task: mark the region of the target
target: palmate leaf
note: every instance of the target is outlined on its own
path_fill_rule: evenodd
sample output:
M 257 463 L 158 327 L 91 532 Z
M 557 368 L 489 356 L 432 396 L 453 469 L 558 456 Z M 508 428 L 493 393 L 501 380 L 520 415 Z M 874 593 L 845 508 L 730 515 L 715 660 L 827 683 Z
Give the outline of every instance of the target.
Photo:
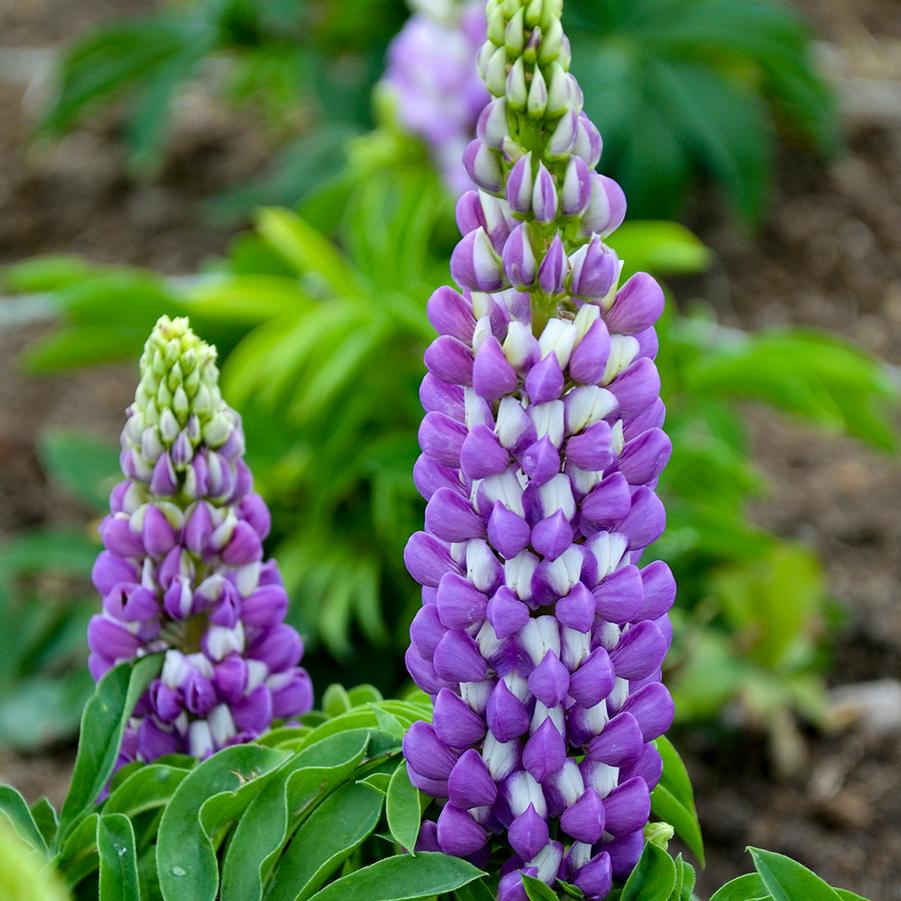
M 826 153 L 837 146 L 836 122 L 830 93 L 812 66 L 808 31 L 792 13 L 769 0 L 614 0 L 603 4 L 577 0 L 566 4 L 565 21 L 574 45 L 574 72 L 586 87 L 586 106 L 606 139 L 605 164 L 624 185 L 633 215 L 673 215 L 695 174 L 707 174 L 723 185 L 735 209 L 749 222 L 761 215 L 770 183 L 768 160 L 772 157 L 772 123 L 777 118 Z
M 142 82 L 160 72 L 188 48 L 199 43 L 207 47 L 208 39 L 202 29 L 202 22 L 191 16 L 175 16 L 162 15 L 104 28 L 75 43 L 64 56 L 58 74 L 58 93 L 39 124 L 39 133 L 57 135 L 62 133 L 91 105 Z

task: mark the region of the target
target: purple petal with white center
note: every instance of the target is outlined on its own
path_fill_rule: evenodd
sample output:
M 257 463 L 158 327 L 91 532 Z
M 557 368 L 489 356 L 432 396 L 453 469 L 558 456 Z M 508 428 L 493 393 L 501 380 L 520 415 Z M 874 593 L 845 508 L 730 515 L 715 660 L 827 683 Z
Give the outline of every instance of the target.
M 639 727 L 645 742 L 655 740 L 671 726 L 674 715 L 674 704 L 670 693 L 662 683 L 656 682 L 645 686 L 631 695 L 623 707 L 623 713 L 632 715 Z
M 567 461 L 582 469 L 592 471 L 604 471 L 612 462 L 614 457 L 611 445 L 612 431 L 608 423 L 602 420 L 592 424 L 583 432 L 570 438 L 566 443 L 565 452 Z
M 471 480 L 481 479 L 504 472 L 509 466 L 511 461 L 509 453 L 500 443 L 494 431 L 484 425 L 477 425 L 469 433 L 463 443 L 460 455 L 461 468 L 465 476 Z
M 489 698 L 486 710 L 488 726 L 493 736 L 500 742 L 507 742 L 519 737 L 528 731 L 530 722 L 529 712 L 523 704 L 509 689 L 503 680 L 499 680 Z
M 448 796 L 452 804 L 462 809 L 468 809 L 493 805 L 497 797 L 497 787 L 477 750 L 471 748 L 462 754 L 455 764 L 448 779 Z
M 656 280 L 646 273 L 636 273 L 618 291 L 613 305 L 606 315 L 606 320 L 610 330 L 622 334 L 636 334 L 650 328 L 662 314 L 664 306 L 664 297 L 663 292 Z
M 548 708 L 554 707 L 562 703 L 567 694 L 570 680 L 570 673 L 553 651 L 548 651 L 543 660 L 533 669 L 528 678 L 528 685 L 530 692 Z
M 564 289 L 568 266 L 568 261 L 560 236 L 556 235 L 550 244 L 539 266 L 538 273 L 538 287 L 546 294 L 551 296 L 561 293 Z
M 668 646 L 665 638 L 653 622 L 645 620 L 630 627 L 622 636 L 619 643 L 610 655 L 617 677 L 631 681 L 643 679 L 656 671 L 662 662 Z
M 628 710 L 619 713 L 608 721 L 602 732 L 591 741 L 588 750 L 588 758 L 612 766 L 623 766 L 638 760 L 642 752 L 645 741 L 637 719 Z
M 477 186 L 490 193 L 498 192 L 503 187 L 503 176 L 498 155 L 486 144 L 477 138 L 470 142 L 467 146 L 463 156 L 463 163 L 467 173 Z
M 579 582 L 572 588 L 570 592 L 556 603 L 554 612 L 561 624 L 569 628 L 582 632 L 589 632 L 594 624 L 596 609 L 596 604 L 593 594 L 583 583 Z
M 598 299 L 607 296 L 619 273 L 619 261 L 614 251 L 604 245 L 596 235 L 590 242 L 579 249 L 570 259 L 572 272 L 571 283 L 571 292 L 573 296 L 589 299 Z
M 425 604 L 418 610 L 411 623 L 410 630 L 411 641 L 422 657 L 430 661 L 433 657 L 434 651 L 446 631 L 446 627 L 441 623 L 436 603 Z
M 465 418 L 464 392 L 461 386 L 453 385 L 438 378 L 431 373 L 426 373 L 420 385 L 419 396 L 422 406 L 426 412 L 436 411 L 444 414 L 455 420 L 462 422 Z
M 488 522 L 487 531 L 489 542 L 507 559 L 514 557 L 528 546 L 531 536 L 531 530 L 526 520 L 511 511 L 501 501 L 495 501 Z
M 489 598 L 477 590 L 469 581 L 458 574 L 453 572 L 444 574 L 439 584 L 437 595 L 437 608 L 439 618 L 443 626 L 449 629 L 463 629 L 477 622 L 484 620 Z
M 572 528 L 563 511 L 558 509 L 555 513 L 539 521 L 532 529 L 531 542 L 535 550 L 547 559 L 552 561 L 556 559 L 572 544 L 573 538 Z
M 670 459 L 673 447 L 669 438 L 660 428 L 650 428 L 643 432 L 636 438 L 625 444 L 618 461 L 618 469 L 632 485 L 646 484 L 657 478 Z
M 573 883 L 583 892 L 587 899 L 603 899 L 609 893 L 612 883 L 612 865 L 609 853 L 602 851 L 596 855 L 572 876 Z
M 617 531 L 628 538 L 630 550 L 640 550 L 657 540 L 665 529 L 666 515 L 662 502 L 651 489 L 642 487 L 636 490 L 632 498 L 632 509 L 625 519 L 617 526 Z
M 502 256 L 505 275 L 509 283 L 519 290 L 526 290 L 534 283 L 537 272 L 537 265 L 534 253 L 525 223 L 521 223 L 511 232 L 504 245 Z
M 662 561 L 654 561 L 641 571 L 641 577 L 643 589 L 643 600 L 640 608 L 637 612 L 637 616 L 643 619 L 656 619 L 668 612 L 674 603 L 676 591 L 676 584 L 669 566 Z
M 508 839 L 511 846 L 522 859 L 529 860 L 538 854 L 547 844 L 550 837 L 546 820 L 537 813 L 534 806 L 530 804 L 524 812 L 513 820 L 508 829 Z
M 578 841 L 593 844 L 599 840 L 604 831 L 605 823 L 605 805 L 593 789 L 587 788 L 580 798 L 561 815 L 560 825 L 565 833 Z
M 440 488 L 447 488 L 462 494 L 464 489 L 460 482 L 457 471 L 437 463 L 422 454 L 418 457 L 413 470 L 413 478 L 415 486 L 423 498 L 427 500 Z
M 512 392 L 518 384 L 517 374 L 507 359 L 497 338 L 492 335 L 488 337 L 479 349 L 474 359 L 472 383 L 476 393 L 487 400 L 492 401 Z
M 569 693 L 578 703 L 587 708 L 592 707 L 608 696 L 613 688 L 615 675 L 609 654 L 603 647 L 599 646 L 593 650 L 582 664 L 570 677 Z
M 647 821 L 650 814 L 650 799 L 647 783 L 638 776 L 621 783 L 603 800 L 606 816 L 606 831 L 615 837 L 622 837 L 642 827 Z
M 634 777 L 640 777 L 652 791 L 659 781 L 662 774 L 663 766 L 662 758 L 654 746 L 650 743 L 645 745 L 641 757 L 634 763 L 620 771 L 620 780 L 625 781 Z
M 448 488 L 440 488 L 431 496 L 425 511 L 425 528 L 439 539 L 450 542 L 462 542 L 483 536 L 485 532 L 485 522 L 473 509 L 469 501 L 458 493 Z
M 560 456 L 559 451 L 548 436 L 545 435 L 537 441 L 529 446 L 521 455 L 520 462 L 523 470 L 529 477 L 532 485 L 537 486 L 543 485 L 560 472 Z
M 451 630 L 444 635 L 435 650 L 433 658 L 433 665 L 438 676 L 449 682 L 478 682 L 486 677 L 487 665 L 474 641 L 463 631 Z
M 531 404 L 541 404 L 559 399 L 563 391 L 565 379 L 556 354 L 551 352 L 531 368 L 526 378 L 525 387 Z
M 593 591 L 598 613 L 609 622 L 621 624 L 635 619 L 641 607 L 643 596 L 643 588 L 640 574 L 636 566 L 628 565 L 615 571 L 605 578 Z
M 530 737 L 526 743 L 523 753 L 523 767 L 540 783 L 561 769 L 566 759 L 566 746 L 560 733 L 549 716 Z
M 403 749 L 405 758 L 416 771 L 427 778 L 435 780 L 447 780 L 459 756 L 453 752 L 441 741 L 432 725 L 418 720 L 409 728 L 403 740 Z
M 447 286 L 442 286 L 434 291 L 427 304 L 427 313 L 430 323 L 440 335 L 450 336 L 467 344 L 471 342 L 475 326 L 475 320 L 471 306 L 460 293 Z
M 448 802 L 443 808 L 437 822 L 437 836 L 441 850 L 445 853 L 463 857 L 473 854 L 480 850 L 487 843 L 487 835 L 484 829 L 476 823 L 468 812 Z
M 531 207 L 533 178 L 532 180 L 531 153 L 527 153 L 514 164 L 507 178 L 505 191 L 507 201 L 511 210 L 524 214 L 529 212 Z
M 585 385 L 595 385 L 600 382 L 604 374 L 610 351 L 610 337 L 608 329 L 603 320 L 598 319 L 591 326 L 576 346 L 570 358 L 568 369 L 570 378 L 575 382 Z
M 658 398 L 660 391 L 660 378 L 655 363 L 643 356 L 632 363 L 610 384 L 609 389 L 619 401 L 621 416 L 630 417 L 638 414 L 649 406 Z
M 430 373 L 441 381 L 451 384 L 462 385 L 471 385 L 473 377 L 473 356 L 470 348 L 460 340 L 449 335 L 441 335 L 432 342 L 425 352 L 424 361 Z
M 543 163 L 539 163 L 538 170 L 536 175 L 532 193 L 532 211 L 535 218 L 538 222 L 549 223 L 556 217 L 558 201 L 556 188 L 553 177 Z
M 621 473 L 614 473 L 606 477 L 583 498 L 580 509 L 583 517 L 588 521 L 599 526 L 609 526 L 622 521 L 628 514 L 632 507 L 631 492 L 626 478 Z
M 231 714 L 237 729 L 255 736 L 260 734 L 271 725 L 273 716 L 272 701 L 269 689 L 264 685 L 259 685 L 239 701 L 231 705 Z
M 437 675 L 431 662 L 421 656 L 413 645 L 407 648 L 404 659 L 406 668 L 416 685 L 426 693 L 434 695 L 448 684 Z
M 449 571 L 459 571 L 458 566 L 451 556 L 447 544 L 424 532 L 416 532 L 408 541 L 404 551 L 404 562 L 409 573 L 419 584 L 437 587 L 442 576 Z
M 503 271 L 502 260 L 495 250 L 485 229 L 480 228 L 465 235 L 456 246 L 451 257 L 451 275 L 458 284 L 473 291 L 488 292 L 497 291 L 503 287 Z
M 488 603 L 487 612 L 487 617 L 499 639 L 505 639 L 519 632 L 528 621 L 530 617 L 529 609 L 526 604 L 519 600 L 512 590 L 506 586 L 501 586 Z
M 438 694 L 434 702 L 433 724 L 436 735 L 446 745 L 451 748 L 466 748 L 482 739 L 486 731 L 485 721 L 477 714 L 460 698 L 449 689 L 443 688 Z
M 586 209 L 590 200 L 591 188 L 591 173 L 585 161 L 578 156 L 573 156 L 568 163 L 561 192 L 561 212 L 566 216 L 580 216 Z

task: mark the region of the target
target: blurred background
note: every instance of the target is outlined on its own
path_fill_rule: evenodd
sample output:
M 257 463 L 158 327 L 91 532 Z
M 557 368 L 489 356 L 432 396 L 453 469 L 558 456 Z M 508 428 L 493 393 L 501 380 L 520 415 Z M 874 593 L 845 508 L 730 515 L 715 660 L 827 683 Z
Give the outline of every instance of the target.
M 479 7 L 443 0 L 407 5 L 401 0 L 77 0 L 0 0 L 0 779 L 58 802 L 67 784 L 80 711 L 90 686 L 83 630 L 97 603 L 89 576 L 106 495 L 116 479 L 118 433 L 134 390 L 138 351 L 158 315 L 189 313 L 197 330 L 220 347 L 226 397 L 244 415 L 251 464 L 275 517 L 269 549 L 279 557 L 316 685 L 370 681 L 391 692 L 404 684 L 401 654 L 418 597 L 401 564 L 401 548 L 423 513 L 411 484 L 422 350 L 430 339 L 424 301 L 448 276 L 459 151 L 468 139 L 480 101 L 470 62 L 480 39 Z M 677 698 L 679 722 L 672 733 L 693 775 L 708 851 L 702 891 L 742 872 L 746 844 L 778 849 L 873 899 L 897 897 L 901 865 L 901 468 L 897 455 L 901 353 L 901 13 L 895 0 L 568 0 L 565 18 L 588 108 L 606 140 L 601 168 L 621 181 L 630 200 L 630 218 L 610 240 L 631 269 L 650 269 L 665 283 L 670 298 L 658 359 L 675 451 L 663 482 L 670 525 L 654 551 L 675 569 L 681 591 L 667 679 Z

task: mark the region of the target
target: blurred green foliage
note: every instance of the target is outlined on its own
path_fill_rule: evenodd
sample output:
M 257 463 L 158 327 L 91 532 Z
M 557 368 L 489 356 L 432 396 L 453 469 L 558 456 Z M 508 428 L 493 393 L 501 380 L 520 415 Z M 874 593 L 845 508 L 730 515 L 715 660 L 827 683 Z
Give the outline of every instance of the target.
M 669 218 L 679 213 L 691 188 L 701 176 L 720 184 L 735 213 L 751 224 L 761 219 L 771 187 L 777 133 L 827 154 L 839 144 L 832 99 L 811 61 L 810 35 L 802 19 L 775 0 L 567 0 L 564 21 L 574 47 L 574 71 L 585 89 L 586 109 L 599 126 L 606 142 L 604 169 L 623 184 L 634 216 Z M 103 26 L 72 43 L 58 70 L 58 90 L 39 127 L 39 133 L 51 137 L 64 133 L 94 107 L 124 94 L 130 95 L 127 141 L 133 169 L 150 171 L 157 162 L 175 95 L 212 60 L 227 62 L 226 94 L 236 102 L 252 105 L 277 149 L 270 169 L 255 182 L 219 197 L 210 210 L 219 217 L 243 214 L 259 203 L 292 203 L 341 169 L 346 138 L 369 125 L 370 90 L 380 76 L 386 46 L 407 12 L 401 0 L 355 0 L 334 4 L 318 0 L 187 0 L 147 17 Z
M 359 166 L 351 189 L 310 198 L 300 213 L 274 207 L 260 211 L 254 231 L 239 237 L 218 267 L 189 283 L 172 283 L 143 271 L 90 266 L 70 260 L 35 260 L 11 268 L 2 276 L 8 289 L 53 292 L 62 315 L 58 328 L 24 351 L 24 363 L 39 373 L 114 358 L 136 358 L 145 336 L 161 312 L 190 314 L 197 329 L 220 346 L 225 394 L 244 416 L 250 462 L 275 519 L 271 550 L 277 554 L 292 598 L 292 621 L 311 639 L 313 671 L 335 657 L 351 672 L 378 672 L 377 682 L 391 688 L 401 676 L 398 653 L 419 598 L 402 565 L 402 544 L 421 523 L 422 503 L 410 481 L 421 411 L 417 398 L 424 348 L 433 335 L 425 316 L 425 299 L 447 276 L 448 250 L 453 234 L 449 203 L 428 167 L 384 168 Z M 671 304 L 660 324 L 660 368 L 675 454 L 662 480 L 670 524 L 654 551 L 674 568 L 681 590 L 671 677 L 683 718 L 714 718 L 727 704 L 739 705 L 747 722 L 767 725 L 794 708 L 815 719 L 822 708 L 817 671 L 829 605 L 820 563 L 809 551 L 768 532 L 749 519 L 748 503 L 768 487 L 750 455 L 744 403 L 758 402 L 884 449 L 894 445 L 890 413 L 898 392 L 880 364 L 836 338 L 798 329 L 776 329 L 752 335 L 721 329 L 705 314 L 679 315 Z M 688 230 L 670 222 L 630 222 L 612 237 L 630 272 L 646 268 L 663 275 L 700 271 L 709 264 L 709 253 Z
M 0 677 L 0 744 L 26 749 L 70 738 L 77 726 L 82 707 L 93 684 L 86 668 L 85 629 L 97 603 L 88 576 L 100 546 L 98 538 L 87 530 L 54 526 L 27 529 L 0 544 Z M 98 512 L 104 509 L 115 477 L 116 453 L 104 444 L 65 430 L 50 430 L 41 437 L 40 459 L 49 477 Z

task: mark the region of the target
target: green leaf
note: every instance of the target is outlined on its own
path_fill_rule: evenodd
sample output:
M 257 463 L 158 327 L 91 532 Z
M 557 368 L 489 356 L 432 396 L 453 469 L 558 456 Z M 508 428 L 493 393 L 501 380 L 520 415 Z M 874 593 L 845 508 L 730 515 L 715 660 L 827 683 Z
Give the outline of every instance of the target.
M 137 357 L 148 330 L 125 326 L 120 326 L 112 322 L 100 329 L 96 325 L 66 326 L 30 345 L 24 352 L 22 360 L 28 374 L 43 374 L 108 362 L 114 360 Z
M 404 849 L 412 853 L 419 834 L 421 814 L 420 795 L 419 790 L 410 783 L 405 762 L 401 762 L 391 777 L 386 800 L 386 815 L 390 832 L 395 841 Z
M 99 857 L 99 901 L 140 901 L 141 897 L 139 882 L 134 830 L 128 817 L 120 813 L 102 814 L 98 819 L 96 840 Z
M 75 824 L 92 806 L 112 773 L 126 724 L 136 703 L 161 668 L 162 655 L 152 655 L 133 662 L 122 662 L 103 677 L 85 708 L 82 719 L 79 745 L 69 791 L 61 809 L 59 837 L 64 840 Z
M 364 757 L 369 741 L 369 732 L 358 730 L 333 735 L 299 752 L 250 804 L 239 822 L 228 848 L 222 868 L 222 897 L 251 901 L 262 897 L 262 875 L 278 854 L 287 836 L 289 818 L 301 816 L 317 800 L 348 780 Z
M 668 901 L 676 881 L 676 870 L 674 862 L 667 852 L 655 844 L 647 842 L 639 860 L 624 886 L 619 901 Z
M 5 784 L 0 786 L 0 815 L 5 816 L 21 838 L 36 850 L 46 853 L 47 847 L 44 837 L 32 813 L 22 795 L 13 787 Z
M 368 901 L 411 901 L 453 891 L 486 875 L 467 861 L 435 852 L 421 852 L 415 856 L 401 855 L 387 858 L 344 876 L 313 895 L 314 901 L 359 901 L 364 898 Z
M 50 847 L 54 841 L 58 828 L 59 821 L 57 812 L 46 796 L 41 796 L 30 806 L 31 814 L 47 846 Z
M 186 769 L 155 763 L 138 768 L 113 790 L 103 807 L 103 813 L 122 813 L 130 817 L 134 817 L 148 810 L 164 806 L 188 774 Z
M 669 740 L 663 735 L 655 743 L 663 761 L 663 772 L 659 783 L 652 793 L 652 812 L 660 819 L 672 825 L 676 832 L 689 848 L 703 868 L 704 862 L 703 841 L 695 807 L 693 791 L 687 771 L 676 750 Z
M 257 214 L 257 228 L 262 237 L 291 264 L 299 274 L 314 275 L 322 279 L 328 287 L 338 295 L 351 295 L 357 293 L 358 288 L 351 268 L 333 244 L 316 230 L 290 211 L 277 208 L 265 208 Z
M 771 897 L 758 873 L 751 873 L 739 877 L 730 881 L 722 886 L 711 896 L 710 901 L 768 901 Z
M 848 890 L 837 888 L 833 889 L 842 901 L 868 901 L 870 900 Z
M 778 853 L 750 847 L 749 851 L 754 861 L 755 866 L 766 888 L 775 901 L 836 901 L 839 897 L 833 889 L 812 871 L 787 856 Z
M 313 895 L 374 830 L 381 815 L 383 798 L 381 794 L 365 784 L 351 783 L 342 787 L 319 805 L 302 825 L 289 844 L 275 871 L 266 901 L 305 901 Z
M 163 813 L 159 829 L 156 856 L 161 891 L 166 901 L 215 899 L 220 877 L 211 836 L 226 822 L 237 819 L 266 783 L 266 778 L 291 757 L 290 753 L 250 744 L 229 747 L 213 755 L 188 774 L 178 787 Z
M 88 574 L 98 553 L 98 546 L 91 541 L 86 531 L 55 527 L 51 528 L 39 528 L 22 532 L 0 544 L 0 573 L 35 573 L 53 571 L 76 574 Z
M 525 892 L 530 901 L 558 901 L 558 895 L 543 882 L 526 874 L 522 874 L 522 881 Z
M 456 901 L 496 901 L 496 893 L 491 890 L 488 885 L 487 880 L 483 879 L 482 880 L 474 881 L 456 890 L 453 897 Z
M 711 251 L 686 227 L 675 222 L 657 221 L 631 221 L 623 224 L 607 241 L 624 263 L 626 276 L 637 271 L 648 271 L 661 276 L 697 274 L 708 269 L 712 260 Z
M 322 701 L 322 710 L 330 717 L 335 718 L 348 711 L 354 706 L 343 686 L 337 683 L 333 683 L 328 685 L 323 694 Z
M 96 841 L 98 814 L 93 812 L 80 818 L 64 838 L 59 834 L 57 843 L 60 848 L 56 858 L 56 867 L 62 876 L 67 886 L 72 887 L 97 868 L 98 860 Z
M 74 495 L 100 511 L 105 511 L 108 505 L 110 490 L 121 476 L 116 448 L 76 430 L 53 428 L 42 432 L 39 447 L 41 461 L 51 477 L 57 480 Z

